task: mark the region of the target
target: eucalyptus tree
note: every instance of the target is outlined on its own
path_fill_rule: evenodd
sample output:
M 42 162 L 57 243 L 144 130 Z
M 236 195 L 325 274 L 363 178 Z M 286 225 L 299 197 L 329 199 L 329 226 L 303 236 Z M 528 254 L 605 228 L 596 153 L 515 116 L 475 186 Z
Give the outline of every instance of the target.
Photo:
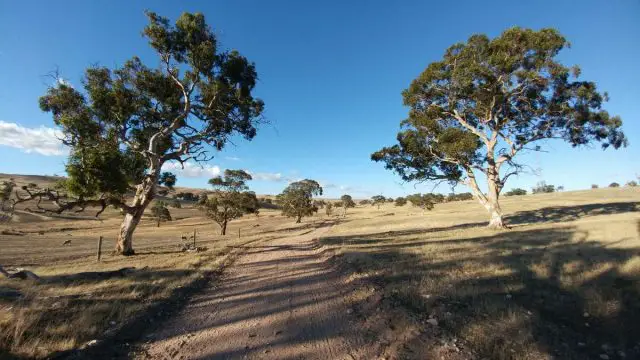
M 622 120 L 602 109 L 602 105 L 608 98 L 607 94 L 598 91 L 594 82 L 579 80 L 580 71 L 577 66 L 567 67 L 557 61 L 557 54 L 570 43 L 555 29 L 532 30 L 514 27 L 505 31 L 498 37 L 491 39 L 485 35 L 473 35 L 464 43 L 455 44 L 446 50 L 442 60 L 431 63 L 403 92 L 404 104 L 410 108 L 408 118 L 402 122 L 396 145 L 384 148 L 372 154 L 372 160 L 384 162 L 387 169 L 394 170 L 406 181 L 444 181 L 452 184 L 465 183 L 490 214 L 489 227 L 503 229 L 502 211 L 499 204 L 499 195 L 508 179 L 524 170 L 526 164 L 517 161 L 516 156 L 523 151 L 540 151 L 546 139 L 562 139 L 575 147 L 600 142 L 603 148 L 626 146 L 626 138 L 621 130 Z M 481 191 L 477 178 L 484 176 L 488 185 L 486 191 Z
M 319 183 L 313 180 L 307 179 L 291 183 L 284 189 L 282 193 L 277 196 L 277 201 L 282 209 L 282 214 L 288 217 L 296 217 L 296 224 L 301 222 L 302 217 L 309 216 L 318 211 L 318 209 L 313 202 L 313 196 L 322 195 L 323 190 Z
M 343 209 L 343 216 L 346 216 L 346 213 L 348 208 L 352 208 L 356 205 L 351 196 L 347 194 L 341 196 L 341 201 Z
M 259 202 L 254 192 L 248 190 L 247 181 L 252 180 L 251 175 L 242 170 L 231 170 L 227 169 L 224 173 L 224 177 L 215 177 L 209 180 L 209 184 L 213 186 L 214 190 L 201 199 L 199 204 L 209 218 L 215 221 L 221 227 L 221 235 L 226 235 L 227 226 L 229 221 L 239 218 L 246 214 L 257 214 L 259 210 Z
M 251 95 L 257 80 L 255 66 L 236 51 L 221 50 L 215 35 L 200 13 L 183 13 L 173 25 L 167 18 L 147 11 L 149 22 L 143 32 L 157 56 L 157 63 L 148 66 L 135 56 L 117 68 L 96 66 L 86 69 L 82 89 L 76 88 L 61 80 L 40 99 L 40 109 L 52 113 L 54 122 L 62 129 L 64 143 L 71 148 L 66 170 L 69 177 L 62 190 L 40 189 L 27 192 L 22 198 L 44 197 L 53 200 L 59 211 L 96 206 L 100 208 L 97 216 L 108 206 L 119 208 L 124 214 L 117 241 L 116 252 L 125 255 L 134 254 L 132 243 L 133 234 L 146 208 L 156 195 L 158 182 L 175 182 L 175 178 L 160 175 L 163 165 L 169 162 L 202 162 L 210 160 L 213 152 L 221 150 L 232 136 L 240 136 L 250 141 L 256 134 L 256 126 L 260 121 L 264 106 L 263 102 Z M 132 189 L 134 195 L 125 198 Z
M 373 206 L 377 206 L 377 207 L 379 210 L 382 203 L 383 205 L 386 201 L 386 198 L 382 195 L 373 195 L 371 199 L 371 205 Z

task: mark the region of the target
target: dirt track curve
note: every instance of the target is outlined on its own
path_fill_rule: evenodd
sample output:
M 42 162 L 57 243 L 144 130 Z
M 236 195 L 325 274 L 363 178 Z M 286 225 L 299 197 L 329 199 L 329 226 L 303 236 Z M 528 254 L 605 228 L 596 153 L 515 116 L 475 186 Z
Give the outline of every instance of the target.
M 277 239 L 258 245 L 248 245 L 245 253 L 226 273 L 220 281 L 214 282 L 189 301 L 185 308 L 165 323 L 161 330 L 147 336 L 147 342 L 137 356 L 142 359 L 361 359 L 368 358 L 364 340 L 352 323 L 353 319 L 343 296 L 346 290 L 337 271 L 332 270 L 329 260 L 330 256 L 318 245 L 317 238 L 329 230 L 330 226 L 324 226 L 304 235 Z

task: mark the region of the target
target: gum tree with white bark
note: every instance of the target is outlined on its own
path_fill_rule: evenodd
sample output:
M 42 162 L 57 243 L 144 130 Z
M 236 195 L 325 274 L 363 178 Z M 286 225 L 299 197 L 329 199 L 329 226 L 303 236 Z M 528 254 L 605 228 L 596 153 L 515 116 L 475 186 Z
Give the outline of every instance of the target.
M 167 179 L 161 175 L 162 166 L 168 162 L 205 162 L 213 158 L 212 152 L 221 150 L 233 135 L 250 140 L 256 135 L 256 125 L 260 120 L 264 105 L 262 101 L 251 96 L 258 77 L 255 66 L 236 51 L 220 51 L 216 37 L 200 13 L 183 13 L 173 25 L 168 19 L 148 11 L 149 23 L 143 32 L 157 56 L 158 61 L 149 68 L 138 56 L 113 69 L 97 66 L 86 69 L 82 91 L 61 80 L 40 99 L 41 110 L 51 113 L 54 121 L 62 130 L 64 143 L 71 148 L 66 168 L 68 177 L 60 189 L 22 189 L 19 202 L 29 199 L 48 200 L 55 205 L 57 212 L 94 206 L 99 208 L 97 216 L 108 206 L 120 208 L 124 215 L 117 241 L 116 252 L 123 255 L 134 255 L 133 234 L 147 207 L 157 194 L 157 185 Z
M 411 84 L 403 93 L 404 104 L 410 108 L 408 118 L 402 122 L 396 145 L 384 148 L 372 154 L 372 160 L 383 162 L 387 169 L 394 170 L 406 181 L 441 181 L 468 186 L 489 215 L 491 228 L 504 228 L 503 215 L 499 202 L 499 196 L 507 180 L 525 170 L 526 164 L 517 161 L 517 155 L 524 151 L 541 151 L 546 139 L 561 139 L 576 147 L 600 142 L 603 148 L 626 146 L 626 138 L 621 130 L 622 120 L 602 109 L 603 103 L 607 101 L 607 94 L 598 91 L 594 82 L 579 80 L 580 71 L 578 67 L 567 67 L 557 61 L 558 52 L 569 46 L 568 41 L 554 29 L 530 30 L 515 27 L 507 30 L 493 40 L 485 35 L 473 35 L 466 42 L 453 45 L 446 51 L 442 60 L 431 63 Z M 478 176 L 486 179 L 487 187 L 484 191 L 479 187 Z

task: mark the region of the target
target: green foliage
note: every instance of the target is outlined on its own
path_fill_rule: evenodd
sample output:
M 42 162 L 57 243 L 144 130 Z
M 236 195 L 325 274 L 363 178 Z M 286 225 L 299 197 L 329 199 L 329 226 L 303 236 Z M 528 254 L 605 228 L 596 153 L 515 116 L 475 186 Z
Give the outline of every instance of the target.
M 519 196 L 526 195 L 527 193 L 527 191 L 523 189 L 519 188 L 515 188 L 505 193 L 505 196 Z
M 341 201 L 337 201 L 333 203 L 334 207 L 339 208 L 343 207 L 343 202 Z
M 402 206 L 406 205 L 407 201 L 407 199 L 403 197 L 399 197 L 395 199 L 395 206 Z
M 467 193 L 462 193 L 454 194 L 456 193 L 451 193 L 446 197 L 446 201 L 448 202 L 457 201 L 463 201 L 472 200 L 473 198 L 473 194 L 466 192 Z
M 533 189 L 532 187 L 532 192 L 533 194 L 544 193 L 552 193 L 556 191 L 556 189 L 554 185 L 546 184 L 546 182 L 544 181 L 539 181 Z
M 343 209 L 351 208 L 355 207 L 356 204 L 355 203 L 350 195 L 346 195 L 346 194 L 341 196 L 341 203 L 342 201 L 341 207 L 345 208 Z
M 331 216 L 333 209 L 333 204 L 331 202 L 327 202 L 325 208 L 325 212 L 327 216 Z
M 222 235 L 226 234 L 227 223 L 232 220 L 239 218 L 246 214 L 254 213 L 258 213 L 259 205 L 258 200 L 254 192 L 248 190 L 246 182 L 252 179 L 251 175 L 242 170 L 228 170 L 224 171 L 224 177 L 216 177 L 209 180 L 209 184 L 214 188 L 213 192 L 202 197 L 199 201 L 201 208 L 205 211 L 206 215 L 220 225 Z
M 371 201 L 367 199 L 365 199 L 360 201 L 359 200 L 359 205 L 367 205 L 371 203 Z
M 406 199 L 407 201 L 411 202 L 412 205 L 420 208 L 424 210 L 431 210 L 434 208 L 433 195 L 431 194 L 421 194 L 418 193 L 407 196 Z
M 277 201 L 282 208 L 282 214 L 288 217 L 296 217 L 296 222 L 300 222 L 302 217 L 309 216 L 318 211 L 317 207 L 313 203 L 313 195 L 322 195 L 323 190 L 319 183 L 313 180 L 306 179 L 301 181 L 291 183 L 286 187 L 282 193 L 277 196 Z
M 157 184 L 164 185 L 170 189 L 174 189 L 173 188 L 177 180 L 175 174 L 169 172 L 165 172 L 161 173 Z
M 636 181 L 632 180 L 628 182 L 627 182 L 625 186 L 630 187 L 634 187 L 638 186 L 638 183 Z
M 171 207 L 179 209 L 182 208 L 181 202 L 177 199 L 174 199 L 170 204 Z
M 198 201 L 199 197 L 194 194 L 190 192 L 181 192 L 176 194 L 176 198 L 181 199 L 187 201 Z
M 613 183 L 609 184 L 610 189 L 611 188 L 615 188 L 620 187 L 620 184 L 616 182 L 611 182 Z
M 373 206 L 377 206 L 379 210 L 380 206 L 386 202 L 386 198 L 382 195 L 376 195 L 371 197 L 371 205 Z
M 170 221 L 172 220 L 169 209 L 168 209 L 167 205 L 168 204 L 163 201 L 156 201 L 152 207 L 151 210 L 152 214 L 155 219 L 157 219 L 158 225 L 159 227 L 159 223 L 163 221 Z
M 252 140 L 256 133 L 254 125 L 261 115 L 264 106 L 262 102 L 251 95 L 257 79 L 255 66 L 235 51 L 220 51 L 214 34 L 201 14 L 184 13 L 173 25 L 167 19 L 149 11 L 149 24 L 143 32 L 158 56 L 158 63 L 148 66 L 135 56 L 117 68 L 94 66 L 85 71 L 82 90 L 60 82 L 39 99 L 41 109 L 52 114 L 54 122 L 63 132 L 63 142 L 72 149 L 66 167 L 68 178 L 64 185 L 68 192 L 81 198 L 89 198 L 107 195 L 120 196 L 145 179 L 172 187 L 175 183 L 175 175 L 158 174 L 162 164 L 168 161 L 192 159 L 196 161 L 208 160 L 207 145 L 219 150 L 224 147 L 229 137 L 236 134 Z
M 2 181 L 2 183 L 0 183 L 0 200 L 3 204 L 11 198 L 11 195 L 16 185 L 14 181 L 12 180 L 5 180 L 7 181 Z

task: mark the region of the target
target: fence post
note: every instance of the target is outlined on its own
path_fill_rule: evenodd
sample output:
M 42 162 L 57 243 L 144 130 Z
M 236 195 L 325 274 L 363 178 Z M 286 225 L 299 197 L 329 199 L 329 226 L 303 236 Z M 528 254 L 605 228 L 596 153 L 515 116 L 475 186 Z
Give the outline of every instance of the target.
M 239 240 L 241 236 L 241 230 L 242 229 L 238 228 L 238 236 Z
M 101 249 L 103 240 L 103 236 L 100 236 L 99 238 L 97 252 L 97 261 L 99 262 L 101 258 Z
M 193 235 L 193 247 L 195 250 L 196 244 L 196 228 L 194 228 Z

